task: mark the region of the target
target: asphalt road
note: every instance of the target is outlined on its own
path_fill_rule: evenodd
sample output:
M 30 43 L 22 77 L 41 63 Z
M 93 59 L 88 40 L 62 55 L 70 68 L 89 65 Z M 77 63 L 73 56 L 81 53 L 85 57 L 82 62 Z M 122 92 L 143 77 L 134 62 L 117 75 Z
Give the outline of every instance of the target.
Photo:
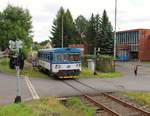
M 16 77 L 11 75 L 0 73 L 0 104 L 2 104 L 13 103 L 16 96 L 16 89 L 17 91 L 16 86 Z M 27 100 L 32 99 L 32 97 L 29 92 L 29 90 L 26 84 L 26 83 L 23 78 L 20 79 L 21 85 L 21 90 L 22 98 L 23 100 Z
M 135 63 L 118 63 L 117 66 L 117 70 L 123 73 L 123 77 L 121 78 L 86 78 L 88 79 L 82 78 L 78 80 L 97 89 L 102 92 L 107 91 L 150 91 L 150 71 L 149 73 L 150 68 L 148 64 L 148 66 L 144 64 L 141 65 L 138 70 L 138 77 L 134 76 L 133 70 L 133 66 L 137 64 Z M 63 97 L 66 96 L 73 96 L 80 95 L 80 92 L 77 91 L 67 85 L 60 80 L 56 80 L 51 78 L 33 78 L 23 77 L 25 78 L 21 78 L 21 96 L 23 101 L 29 100 L 32 99 L 38 99 L 42 97 L 51 96 Z M 14 99 L 16 95 L 16 78 L 17 77 L 6 74 L 0 73 L 0 104 L 13 103 Z M 90 89 L 82 87 L 84 92 L 89 93 L 95 93 L 97 92 Z M 82 86 L 76 83 L 72 80 L 67 80 L 67 82 L 79 87 Z

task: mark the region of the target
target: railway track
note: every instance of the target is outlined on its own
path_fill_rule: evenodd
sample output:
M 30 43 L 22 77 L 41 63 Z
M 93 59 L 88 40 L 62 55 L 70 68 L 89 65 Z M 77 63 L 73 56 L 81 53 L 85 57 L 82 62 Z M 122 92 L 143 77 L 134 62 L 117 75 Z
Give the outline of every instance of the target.
M 117 98 L 118 97 L 113 96 L 108 93 L 101 93 L 98 89 L 94 88 L 91 86 L 79 81 L 80 80 L 71 80 L 77 83 L 78 86 L 80 84 L 82 87 L 89 88 L 97 93 L 96 96 L 91 95 L 87 93 L 83 90 L 77 86 L 76 86 L 72 84 L 71 84 L 65 80 L 63 82 L 77 91 L 81 93 L 86 101 L 95 106 L 99 108 L 102 112 L 101 112 L 102 114 L 100 115 L 105 116 L 150 116 L 150 112 L 144 111 L 144 110 L 134 106 L 131 104 Z

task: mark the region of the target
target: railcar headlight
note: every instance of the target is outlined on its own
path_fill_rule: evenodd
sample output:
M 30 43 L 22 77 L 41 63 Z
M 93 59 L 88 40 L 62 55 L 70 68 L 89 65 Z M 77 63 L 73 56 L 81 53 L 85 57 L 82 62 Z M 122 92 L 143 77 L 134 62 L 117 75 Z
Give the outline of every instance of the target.
M 57 69 L 61 68 L 61 65 L 55 65 L 56 70 Z

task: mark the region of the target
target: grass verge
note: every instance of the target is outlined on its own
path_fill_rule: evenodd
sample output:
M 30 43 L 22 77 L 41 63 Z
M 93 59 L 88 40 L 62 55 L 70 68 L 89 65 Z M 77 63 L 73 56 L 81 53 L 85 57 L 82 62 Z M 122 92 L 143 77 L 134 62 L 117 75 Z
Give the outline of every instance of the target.
M 49 76 L 45 74 L 40 72 L 33 69 L 32 66 L 31 66 L 26 63 L 25 63 L 23 71 L 22 70 L 21 75 L 25 75 L 31 77 L 41 77 L 39 78 L 49 77 Z M 3 58 L 1 59 L 0 60 L 0 72 L 11 74 L 15 74 L 14 75 L 16 74 L 16 70 L 14 69 L 10 69 L 9 66 L 9 59 L 7 58 Z
M 148 92 L 124 92 L 126 93 L 121 93 L 124 95 L 128 97 L 129 97 L 129 99 L 133 100 L 139 104 L 142 105 L 146 106 L 144 105 L 148 106 L 149 109 L 150 107 L 150 93 Z
M 3 106 L 0 107 L 0 116 L 93 116 L 93 114 L 95 111 L 95 110 L 84 106 L 80 101 L 79 99 L 75 98 L 69 98 L 69 100 L 67 100 L 68 107 L 66 107 L 58 101 L 57 100 L 57 99 L 53 97 L 48 97 L 50 98 L 46 98 L 38 100 L 34 100 L 32 101 L 19 104 L 14 104 Z
M 87 68 L 82 68 L 82 70 L 80 76 L 81 77 L 85 77 L 86 78 L 90 77 L 103 78 L 107 78 L 120 77 L 122 76 L 120 72 L 113 72 L 107 73 L 97 72 L 97 75 L 93 75 L 93 73 Z
M 81 71 L 80 77 L 85 77 L 83 78 L 87 77 L 85 78 L 92 77 L 103 78 L 107 78 L 120 77 L 121 75 L 121 73 L 117 72 L 106 73 L 102 73 L 98 72 L 97 75 L 94 76 L 91 71 L 87 68 L 82 68 L 82 73 Z M 24 68 L 21 74 L 24 75 L 31 77 L 38 77 L 42 78 L 49 77 L 48 75 L 38 71 L 34 70 L 32 66 L 27 63 L 25 63 Z M 0 72 L 11 74 L 15 74 L 14 75 L 16 74 L 16 70 L 14 69 L 10 69 L 9 66 L 9 59 L 7 58 L 3 58 L 1 59 L 0 60 Z
M 79 112 L 83 112 L 84 116 L 94 116 L 94 114 L 96 111 L 97 110 L 91 107 L 89 107 L 82 103 L 81 100 L 75 97 L 70 97 L 67 101 L 67 106 L 68 106 L 73 109 L 78 109 Z

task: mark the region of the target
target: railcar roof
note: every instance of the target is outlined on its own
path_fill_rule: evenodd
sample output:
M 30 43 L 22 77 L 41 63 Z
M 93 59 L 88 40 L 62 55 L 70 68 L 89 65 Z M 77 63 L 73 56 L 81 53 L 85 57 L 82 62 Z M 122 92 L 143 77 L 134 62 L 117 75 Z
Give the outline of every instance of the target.
M 54 48 L 50 49 L 41 49 L 38 51 L 45 52 L 54 52 L 58 53 L 69 52 L 75 53 L 76 52 L 80 52 L 82 51 L 78 48 Z

